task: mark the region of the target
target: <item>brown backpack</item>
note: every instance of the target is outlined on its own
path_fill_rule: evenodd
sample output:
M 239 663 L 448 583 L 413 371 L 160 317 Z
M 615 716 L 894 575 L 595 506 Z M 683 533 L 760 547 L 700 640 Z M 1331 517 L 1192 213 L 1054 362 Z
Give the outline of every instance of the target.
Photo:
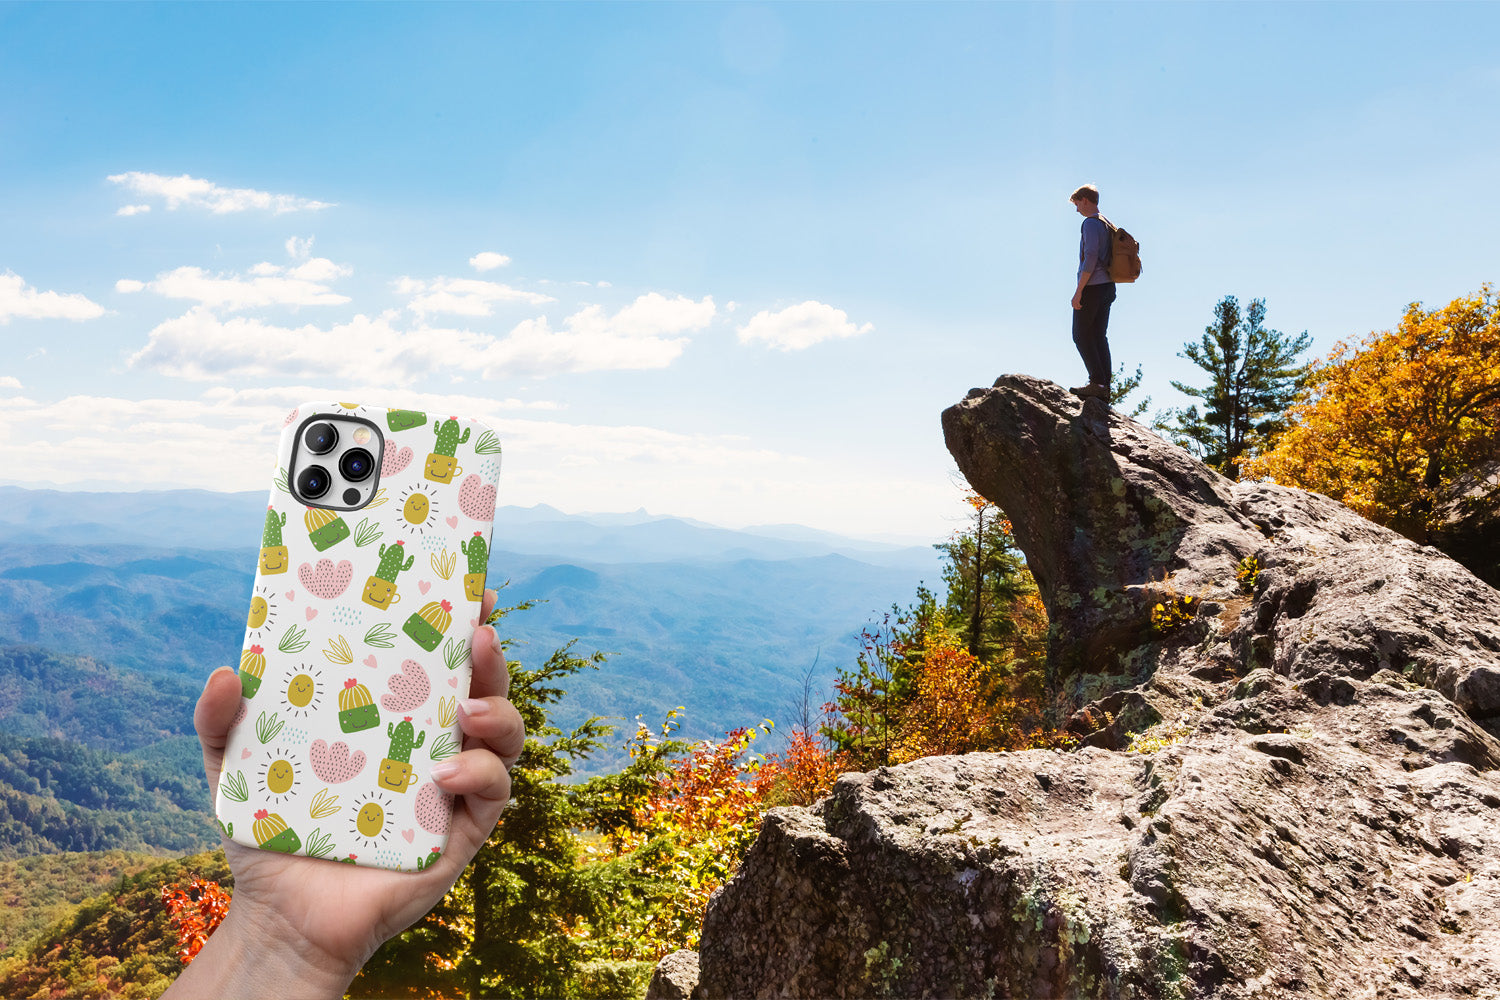
M 1111 282 L 1128 283 L 1133 282 L 1139 277 L 1142 267 L 1139 255 L 1139 242 L 1122 228 L 1118 228 L 1101 214 L 1098 217 L 1105 225 L 1110 237 L 1110 256 L 1106 266 Z

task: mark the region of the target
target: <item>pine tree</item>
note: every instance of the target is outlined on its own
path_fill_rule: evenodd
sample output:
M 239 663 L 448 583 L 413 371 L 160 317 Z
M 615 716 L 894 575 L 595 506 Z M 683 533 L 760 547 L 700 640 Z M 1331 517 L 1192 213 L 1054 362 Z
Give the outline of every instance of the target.
M 1312 343 L 1306 331 L 1294 338 L 1264 326 L 1265 300 L 1253 299 L 1243 316 L 1235 296 L 1226 296 L 1215 305 L 1214 318 L 1199 342 L 1187 342 L 1179 356 L 1191 361 L 1211 377 L 1208 385 L 1200 388 L 1174 381 L 1170 384 L 1180 392 L 1203 401 L 1202 412 L 1196 404 L 1172 412 L 1157 426 L 1211 467 L 1232 479 L 1238 479 L 1241 463 L 1285 428 L 1285 413 L 1308 381 L 1311 365 L 1296 360 Z
M 971 490 L 964 496 L 972 511 L 969 525 L 947 541 L 933 546 L 947 555 L 942 577 L 948 589 L 945 605 L 946 620 L 956 630 L 969 654 L 986 664 L 992 663 L 1004 648 L 1014 629 L 1009 612 L 1017 600 L 1027 589 L 1024 561 L 1010 532 L 1010 524 L 998 507 Z

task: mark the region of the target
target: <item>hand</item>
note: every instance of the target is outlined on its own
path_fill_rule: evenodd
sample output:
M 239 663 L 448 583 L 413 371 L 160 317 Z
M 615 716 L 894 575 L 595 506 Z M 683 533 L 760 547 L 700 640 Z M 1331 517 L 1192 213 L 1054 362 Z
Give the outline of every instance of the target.
M 1080 311 L 1082 303 L 1081 290 L 1076 292 L 1071 301 L 1072 309 Z
M 469 698 L 459 705 L 459 722 L 463 735 L 463 752 L 431 770 L 438 788 L 456 796 L 446 849 L 431 867 L 416 873 L 388 871 L 260 850 L 225 840 L 224 847 L 235 881 L 231 906 L 224 921 L 166 994 L 177 1000 L 188 997 L 340 997 L 361 966 L 383 942 L 420 919 L 443 897 L 494 829 L 510 796 L 509 769 L 521 755 L 526 734 L 520 716 L 506 698 L 510 676 L 493 627 L 485 625 L 474 633 L 471 656 L 473 672 Z M 216 798 L 230 723 L 238 710 L 242 691 L 236 674 L 226 666 L 210 675 L 194 712 L 209 786 Z M 495 591 L 485 591 L 480 618 L 487 618 L 496 600 Z

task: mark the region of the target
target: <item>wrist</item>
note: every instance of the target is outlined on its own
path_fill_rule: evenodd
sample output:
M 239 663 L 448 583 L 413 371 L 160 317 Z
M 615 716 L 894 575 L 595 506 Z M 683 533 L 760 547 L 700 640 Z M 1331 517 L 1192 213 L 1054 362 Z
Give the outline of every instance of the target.
M 172 1000 L 229 997 L 274 1000 L 334 1000 L 341 997 L 361 967 L 363 959 L 335 956 L 309 943 L 287 920 L 284 915 L 249 898 L 234 898 L 224 920 L 190 965 L 179 975 L 170 992 Z

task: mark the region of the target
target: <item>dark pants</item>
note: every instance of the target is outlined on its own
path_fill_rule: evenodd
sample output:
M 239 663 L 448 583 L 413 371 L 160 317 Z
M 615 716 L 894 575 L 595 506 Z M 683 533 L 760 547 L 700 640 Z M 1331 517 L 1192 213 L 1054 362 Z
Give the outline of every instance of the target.
M 1112 371 L 1110 351 L 1107 339 L 1107 329 L 1111 303 L 1115 300 L 1116 290 L 1115 282 L 1085 285 L 1081 299 L 1081 308 L 1073 311 L 1073 340 L 1086 367 L 1089 382 L 1106 387 L 1110 385 Z

